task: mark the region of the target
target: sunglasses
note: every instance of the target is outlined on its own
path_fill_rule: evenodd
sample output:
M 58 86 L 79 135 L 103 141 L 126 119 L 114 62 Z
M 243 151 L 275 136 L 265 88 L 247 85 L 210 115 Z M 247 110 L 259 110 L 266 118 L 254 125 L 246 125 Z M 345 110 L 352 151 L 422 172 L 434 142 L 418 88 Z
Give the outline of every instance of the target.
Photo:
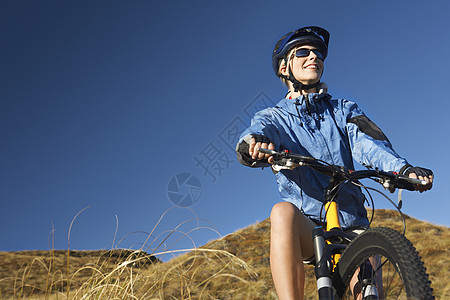
M 300 48 L 295 51 L 295 56 L 298 57 L 307 57 L 311 54 L 309 53 L 312 52 L 321 60 L 324 60 L 324 55 L 319 50 L 315 49 Z

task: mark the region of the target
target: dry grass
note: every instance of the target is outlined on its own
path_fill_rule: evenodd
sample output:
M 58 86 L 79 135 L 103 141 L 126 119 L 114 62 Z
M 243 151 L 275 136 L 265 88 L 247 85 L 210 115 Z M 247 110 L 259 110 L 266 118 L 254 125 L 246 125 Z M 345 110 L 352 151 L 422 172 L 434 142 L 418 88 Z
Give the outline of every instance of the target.
M 270 272 L 269 261 L 269 242 L 270 224 L 268 219 L 192 250 L 178 256 L 165 263 L 154 258 L 172 251 L 148 254 L 142 251 L 121 250 L 109 251 L 37 251 L 0 253 L 0 299 L 186 299 L 277 299 Z M 447 278 L 450 261 L 450 228 L 437 226 L 408 217 L 406 235 L 413 243 L 422 257 L 431 279 L 435 294 L 438 299 L 450 299 L 450 285 Z M 377 209 L 373 226 L 386 226 L 401 231 L 402 225 L 395 211 Z M 306 299 L 317 299 L 313 270 L 312 266 L 307 266 Z
M 111 282 L 120 277 L 122 281 L 130 275 L 133 268 L 138 269 L 148 268 L 152 263 L 160 263 L 156 258 L 141 251 L 119 250 L 112 251 L 58 251 L 32 251 L 10 252 L 0 252 L 0 264 L 1 270 L 0 289 L 2 297 L 13 297 L 17 299 L 29 299 L 39 296 L 48 296 L 52 295 L 65 298 L 72 298 L 72 295 L 85 291 L 90 286 L 99 286 L 107 282 Z M 67 266 L 69 266 L 69 275 L 67 276 Z
M 434 225 L 430 223 L 417 220 L 406 215 L 406 237 L 412 242 L 422 259 L 426 267 L 432 283 L 431 285 L 434 291 L 435 296 L 439 299 L 450 299 L 450 284 L 447 279 L 450 275 L 450 229 L 447 227 Z M 403 228 L 401 223 L 395 211 L 387 210 L 376 210 L 376 214 L 374 220 L 374 226 L 379 226 L 390 227 L 401 232 Z

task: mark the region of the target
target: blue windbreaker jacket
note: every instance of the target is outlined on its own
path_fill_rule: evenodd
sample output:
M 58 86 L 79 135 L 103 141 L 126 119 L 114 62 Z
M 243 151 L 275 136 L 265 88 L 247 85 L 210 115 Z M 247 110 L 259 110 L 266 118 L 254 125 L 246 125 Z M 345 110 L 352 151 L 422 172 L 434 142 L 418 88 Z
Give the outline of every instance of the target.
M 407 161 L 399 156 L 393 149 L 391 144 L 381 130 L 371 121 L 364 114 L 355 103 L 341 99 L 333 100 L 329 94 L 310 94 L 294 99 L 283 99 L 274 107 L 267 108 L 255 114 L 251 122 L 251 126 L 242 133 L 237 146 L 238 158 L 242 164 L 253 167 L 261 167 L 270 166 L 267 162 L 253 161 L 248 155 L 243 144 L 247 144 L 252 135 L 263 135 L 273 142 L 277 150 L 289 150 L 293 152 L 314 157 L 336 165 L 344 166 L 350 169 L 354 169 L 353 158 L 362 165 L 369 166 L 383 170 L 399 172 L 401 168 L 407 165 Z M 307 167 L 299 167 L 292 170 L 282 170 L 276 174 L 279 191 L 283 200 L 293 203 L 307 216 L 316 220 L 320 219 L 320 213 L 323 200 L 323 192 L 329 181 L 329 177 L 319 173 Z M 339 193 L 337 200 L 340 210 L 340 221 L 343 228 L 348 228 L 368 225 L 367 213 L 364 207 L 365 198 L 360 188 L 348 183 Z

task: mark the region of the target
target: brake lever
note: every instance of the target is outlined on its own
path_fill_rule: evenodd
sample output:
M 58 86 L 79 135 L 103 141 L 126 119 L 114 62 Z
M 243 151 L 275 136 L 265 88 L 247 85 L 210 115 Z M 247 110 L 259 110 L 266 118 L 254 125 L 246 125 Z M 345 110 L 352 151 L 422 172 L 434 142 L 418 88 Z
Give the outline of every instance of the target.
M 262 148 L 259 148 L 258 151 L 262 153 L 272 155 L 273 157 L 273 163 L 272 167 L 275 171 L 279 171 L 283 169 L 286 169 L 291 170 L 299 166 L 301 166 L 305 164 L 299 159 L 298 159 L 291 157 L 286 157 L 289 155 L 286 153 L 280 153 L 276 151 Z
M 405 189 L 411 191 L 415 191 L 416 189 L 415 185 L 420 185 L 424 186 L 428 184 L 426 181 L 407 177 L 405 177 L 401 175 L 397 175 L 396 174 L 395 179 L 385 179 L 381 182 L 384 188 L 392 193 L 394 192 L 396 188 L 400 190 Z
M 283 169 L 287 169 L 291 170 L 299 166 L 305 165 L 301 162 L 298 162 L 290 158 L 286 158 L 282 157 L 280 158 L 274 159 L 272 167 L 274 170 L 279 171 Z

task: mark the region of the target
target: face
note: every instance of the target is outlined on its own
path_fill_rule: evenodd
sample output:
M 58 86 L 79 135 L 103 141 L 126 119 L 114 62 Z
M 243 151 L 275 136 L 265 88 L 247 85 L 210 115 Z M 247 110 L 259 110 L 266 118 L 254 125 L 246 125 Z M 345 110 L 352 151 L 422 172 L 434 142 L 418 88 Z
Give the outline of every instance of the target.
M 310 51 L 308 56 L 302 57 L 297 57 L 294 52 L 299 49 L 313 49 L 317 50 L 316 46 L 302 45 L 294 48 L 290 53 L 288 57 L 290 57 L 289 62 L 289 67 L 297 80 L 304 84 L 311 84 L 315 83 L 319 81 L 322 75 L 324 67 L 323 61 L 312 51 Z M 289 69 L 285 68 L 280 71 L 284 74 L 288 76 L 288 70 Z

